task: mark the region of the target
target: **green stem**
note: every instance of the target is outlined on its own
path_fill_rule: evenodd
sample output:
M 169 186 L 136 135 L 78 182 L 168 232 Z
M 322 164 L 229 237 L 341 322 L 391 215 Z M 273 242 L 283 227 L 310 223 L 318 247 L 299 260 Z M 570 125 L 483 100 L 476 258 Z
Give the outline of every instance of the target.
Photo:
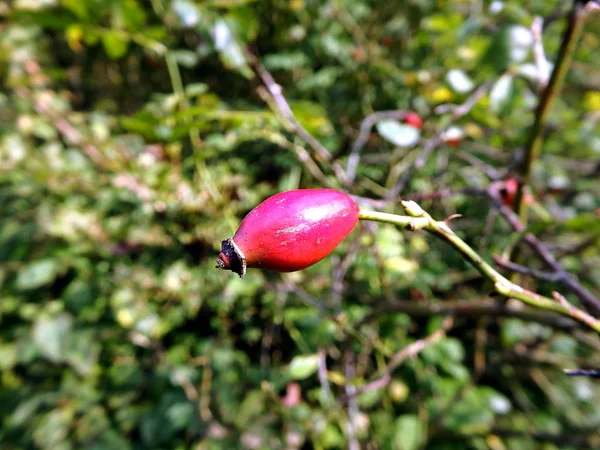
M 201 182 L 213 200 L 217 201 L 221 201 L 221 195 L 214 182 L 211 174 L 201 154 L 201 148 L 202 140 L 198 128 L 192 126 L 189 130 L 189 138 L 193 149 L 196 162 L 197 172 Z M 165 56 L 165 58 L 173 90 L 177 95 L 186 109 L 190 107 L 187 100 L 178 64 L 173 53 L 169 52 Z
M 493 282 L 495 291 L 499 294 L 509 298 L 514 298 L 534 307 L 555 312 L 573 319 L 600 333 L 600 321 L 569 303 L 563 298 L 559 296 L 559 300 L 546 297 L 525 289 L 509 280 L 498 272 L 489 264 L 472 248 L 450 229 L 446 222 L 435 220 L 413 201 L 403 201 L 402 203 L 408 215 L 404 216 L 374 211 L 360 210 L 359 219 L 392 224 L 413 231 L 423 229 L 433 234 L 447 242 L 462 254 L 464 258 L 486 278 Z
M 578 1 L 574 1 L 574 5 L 568 20 L 555 66 L 550 79 L 542 95 L 535 113 L 535 118 L 527 145 L 524 160 L 518 171 L 522 182 L 519 187 L 515 203 L 515 210 L 519 215 L 522 223 L 527 224 L 527 214 L 528 204 L 524 201 L 523 186 L 528 183 L 533 164 L 539 157 L 542 147 L 544 130 L 548 116 L 561 90 L 583 28 L 586 11 L 585 5 Z

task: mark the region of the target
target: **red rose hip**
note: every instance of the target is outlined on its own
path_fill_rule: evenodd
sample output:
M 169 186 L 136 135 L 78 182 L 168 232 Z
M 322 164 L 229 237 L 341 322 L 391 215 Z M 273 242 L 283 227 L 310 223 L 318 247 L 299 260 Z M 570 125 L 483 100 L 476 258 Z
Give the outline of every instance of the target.
M 404 117 L 403 122 L 406 124 L 418 129 L 422 129 L 423 122 L 421 118 L 417 113 L 410 111 L 409 110 Z
M 233 237 L 222 241 L 222 248 L 217 260 L 216 267 L 220 269 L 231 270 L 243 277 L 247 268 L 259 268 L 283 272 L 293 272 L 313 265 L 329 255 L 352 230 L 358 221 L 359 207 L 347 194 L 331 189 L 307 189 L 283 192 L 270 197 L 248 213 Z

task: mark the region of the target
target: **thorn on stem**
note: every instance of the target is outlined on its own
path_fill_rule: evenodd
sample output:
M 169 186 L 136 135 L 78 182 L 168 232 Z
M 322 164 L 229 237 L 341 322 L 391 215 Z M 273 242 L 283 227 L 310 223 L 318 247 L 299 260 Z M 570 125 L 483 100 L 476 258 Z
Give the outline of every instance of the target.
M 552 294 L 553 298 L 554 298 L 559 301 L 560 304 L 566 307 L 570 307 L 571 306 L 567 299 L 561 294 L 559 292 L 555 291 L 553 291 Z

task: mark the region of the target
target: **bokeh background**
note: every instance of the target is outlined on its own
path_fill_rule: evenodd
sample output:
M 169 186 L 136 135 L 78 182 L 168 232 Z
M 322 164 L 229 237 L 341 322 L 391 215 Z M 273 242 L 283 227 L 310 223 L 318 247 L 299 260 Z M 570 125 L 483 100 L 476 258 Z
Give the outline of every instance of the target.
M 563 368 L 600 367 L 600 337 L 568 319 L 492 297 L 492 287 L 451 248 L 431 236 L 371 223 L 361 224 L 328 259 L 304 271 L 286 275 L 250 270 L 245 279 L 213 269 L 221 239 L 232 236 L 244 214 L 265 198 L 281 190 L 328 186 L 379 202 L 379 210 L 400 213 L 399 198 L 414 198 L 437 219 L 462 214 L 451 226 L 488 261 L 516 245 L 519 263 L 541 271 L 548 270 L 499 214 L 487 194 L 510 177 L 528 139 L 541 87 L 553 68 L 571 1 L 189 0 L 16 0 L 0 3 L 0 446 L 4 449 L 336 449 L 567 449 L 600 447 L 600 385 L 594 379 L 565 376 Z M 531 174 L 530 228 L 594 296 L 600 294 L 600 182 L 600 20 L 587 20 L 564 87 L 545 128 L 543 151 Z M 421 130 L 402 123 L 399 116 L 375 122 L 361 150 L 354 181 L 342 178 L 364 117 L 381 110 L 413 110 L 424 120 Z M 302 140 L 256 71 L 258 63 L 274 77 L 299 124 L 324 145 L 330 157 Z M 557 289 L 577 306 L 579 300 L 556 281 L 521 275 L 518 282 L 547 296 Z M 443 141 L 450 126 L 461 136 L 458 146 Z M 543 18 L 541 38 L 531 31 L 537 17 Z

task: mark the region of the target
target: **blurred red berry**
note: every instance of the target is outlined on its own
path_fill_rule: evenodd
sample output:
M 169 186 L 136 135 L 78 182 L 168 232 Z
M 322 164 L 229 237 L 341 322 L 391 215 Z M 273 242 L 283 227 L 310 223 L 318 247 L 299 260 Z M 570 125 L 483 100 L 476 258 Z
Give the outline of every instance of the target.
M 384 46 L 385 47 L 391 47 L 394 43 L 394 39 L 390 36 L 386 36 L 388 35 L 384 36 L 380 39 L 380 44 Z
M 494 192 L 498 195 L 502 202 L 505 206 L 512 207 L 515 203 L 519 186 L 519 181 L 515 178 L 508 178 L 508 179 L 501 181 L 496 182 L 491 185 Z M 533 196 L 529 191 L 525 191 L 523 195 L 523 200 L 527 205 L 532 204 L 534 200 Z
M 282 405 L 287 408 L 291 408 L 302 402 L 301 387 L 297 382 L 292 382 L 287 384 L 286 389 L 286 394 L 281 400 Z
M 464 132 L 461 128 L 455 127 L 450 127 L 442 133 L 442 140 L 450 147 L 458 147 L 462 143 L 464 136 Z
M 421 129 L 422 127 L 423 122 L 420 116 L 417 113 L 410 111 L 408 112 L 407 112 L 403 120 L 404 123 L 418 129 Z
M 504 205 L 508 206 L 512 206 L 516 198 L 517 193 L 518 189 L 518 182 L 515 178 L 510 178 L 503 181 L 499 191 L 500 196 Z
M 330 254 L 342 240 L 346 238 L 358 221 L 359 207 L 347 194 L 331 189 L 307 189 L 283 192 L 270 197 L 252 210 L 243 220 L 233 238 L 223 240 L 221 252 L 218 256 L 216 268 L 230 270 L 244 277 L 247 268 L 259 268 L 281 272 L 291 272 L 303 269 L 318 262 Z

